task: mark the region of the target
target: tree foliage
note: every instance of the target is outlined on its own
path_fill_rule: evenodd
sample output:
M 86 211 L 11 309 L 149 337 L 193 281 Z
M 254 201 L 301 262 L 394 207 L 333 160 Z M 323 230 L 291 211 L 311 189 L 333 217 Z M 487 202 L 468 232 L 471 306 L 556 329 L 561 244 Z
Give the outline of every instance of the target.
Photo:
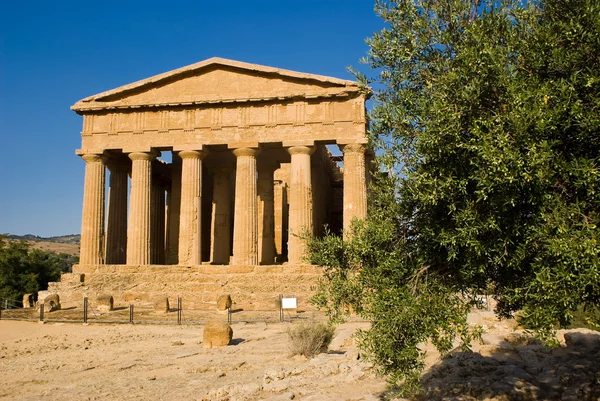
M 27 242 L 10 240 L 0 235 L 0 298 L 4 298 L 17 301 L 21 300 L 23 295 L 27 293 L 35 294 L 40 290 L 46 290 L 49 282 L 58 281 L 61 273 L 70 271 L 72 264 L 77 262 L 77 257 L 63 253 L 54 253 L 31 248 Z
M 376 11 L 386 26 L 367 41 L 371 49 L 365 60 L 375 71 L 374 78 L 361 77 L 364 83 L 376 86 L 369 132 L 385 174 L 380 174 L 370 189 L 372 205 L 367 220 L 354 226 L 354 233 L 349 242 L 330 236 L 310 242 L 311 260 L 328 267 L 315 301 L 337 319 L 348 309 L 374 321 L 371 330 L 362 334 L 363 346 L 391 380 L 413 389 L 423 362 L 419 344 L 430 339 L 444 352 L 458 335 L 466 344 L 476 333 L 465 320 L 475 294 L 492 293 L 498 300 L 497 314 L 506 318 L 518 311 L 522 322 L 547 339 L 554 329 L 568 325 L 579 305 L 595 308 L 600 304 L 600 287 L 598 230 L 600 206 L 598 158 L 600 147 L 600 3 L 594 0 L 542 0 L 538 1 L 486 0 L 398 0 L 377 2 Z

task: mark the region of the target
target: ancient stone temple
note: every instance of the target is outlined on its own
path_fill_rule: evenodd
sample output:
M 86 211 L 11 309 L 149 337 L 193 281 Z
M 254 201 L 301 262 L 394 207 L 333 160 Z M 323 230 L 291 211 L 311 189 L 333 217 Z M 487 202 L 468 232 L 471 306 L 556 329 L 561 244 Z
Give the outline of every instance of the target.
M 80 263 L 53 288 L 66 296 L 79 297 L 86 291 L 111 291 L 124 301 L 143 300 L 159 293 L 186 294 L 201 303 L 212 303 L 220 293 L 232 293 L 232 297 L 252 304 L 248 297 L 287 292 L 303 293 L 310 290 L 296 286 L 299 282 L 312 283 L 320 271 L 304 261 L 304 233 L 323 235 L 325 225 L 335 233 L 347 228 L 354 217 L 365 217 L 367 205 L 366 192 L 370 154 L 366 146 L 365 96 L 356 82 L 216 58 L 207 60 L 80 100 L 71 108 L 83 117 L 82 144 L 77 153 L 85 162 L 85 170 Z M 342 156 L 331 156 L 332 144 L 342 151 Z

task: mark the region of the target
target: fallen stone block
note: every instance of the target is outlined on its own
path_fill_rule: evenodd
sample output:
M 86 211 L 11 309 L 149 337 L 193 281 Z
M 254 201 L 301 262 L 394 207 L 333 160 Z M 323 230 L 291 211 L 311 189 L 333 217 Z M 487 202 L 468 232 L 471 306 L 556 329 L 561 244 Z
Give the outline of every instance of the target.
M 230 308 L 231 308 L 232 304 L 231 296 L 229 294 L 225 294 L 218 297 L 217 302 L 217 310 L 220 311 L 225 311 Z
M 23 308 L 32 308 L 34 305 L 33 294 L 24 294 L 23 297 L 22 302 Z
M 213 321 L 207 323 L 204 329 L 203 336 L 203 347 L 206 348 L 218 347 L 223 346 L 227 346 L 230 342 L 233 336 L 233 332 L 231 326 L 226 323 L 218 321 Z
M 50 312 L 54 311 L 59 310 L 61 309 L 60 298 L 58 294 L 51 294 L 47 296 L 46 296 L 42 302 L 40 304 L 44 304 L 44 311 L 46 312 Z
M 114 302 L 114 300 L 112 296 L 107 294 L 101 294 L 96 297 L 97 306 L 97 310 L 101 312 L 108 312 L 113 310 Z
M 160 313 L 168 313 L 170 309 L 170 307 L 168 297 L 162 296 L 158 297 L 156 297 L 153 301 L 154 308 L 155 312 Z

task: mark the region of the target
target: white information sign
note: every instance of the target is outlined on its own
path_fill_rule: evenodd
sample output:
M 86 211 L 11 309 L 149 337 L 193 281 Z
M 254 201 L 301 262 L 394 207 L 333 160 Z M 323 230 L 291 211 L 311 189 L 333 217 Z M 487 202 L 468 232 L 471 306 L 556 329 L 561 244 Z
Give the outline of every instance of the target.
M 282 298 L 282 309 L 296 309 L 297 307 L 297 299 L 295 298 Z

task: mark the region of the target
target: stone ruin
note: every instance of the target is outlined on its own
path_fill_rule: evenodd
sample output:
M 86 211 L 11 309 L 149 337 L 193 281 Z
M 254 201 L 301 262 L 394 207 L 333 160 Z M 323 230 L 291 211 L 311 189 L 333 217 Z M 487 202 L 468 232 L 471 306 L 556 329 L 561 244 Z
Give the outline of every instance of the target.
M 322 236 L 326 226 L 335 233 L 349 228 L 352 219 L 366 217 L 368 180 L 371 172 L 373 154 L 367 146 L 365 104 L 368 95 L 356 82 L 216 58 L 210 59 L 82 99 L 71 108 L 83 117 L 82 144 L 78 152 L 85 164 L 80 263 L 73 266 L 73 273 L 63 275 L 60 283 L 51 283 L 49 289 L 63 297 L 63 301 L 81 301 L 84 293 L 111 293 L 117 302 L 151 302 L 157 297 L 183 297 L 190 308 L 214 310 L 218 297 L 229 293 L 234 301 L 248 310 L 272 305 L 279 294 L 292 294 L 305 306 L 322 269 L 305 262 L 305 233 Z M 327 146 L 337 146 L 343 154 L 335 157 Z

